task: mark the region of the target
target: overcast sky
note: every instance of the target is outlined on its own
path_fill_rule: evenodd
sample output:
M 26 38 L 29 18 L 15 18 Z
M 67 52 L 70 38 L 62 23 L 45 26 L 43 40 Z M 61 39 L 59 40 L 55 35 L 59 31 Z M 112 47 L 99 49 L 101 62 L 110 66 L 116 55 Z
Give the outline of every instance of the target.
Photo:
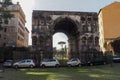
M 31 20 L 32 20 L 31 18 L 32 14 L 32 10 L 50 10 L 54 11 L 55 10 L 60 11 L 58 10 L 63 11 L 76 11 L 91 12 L 97 12 L 102 8 L 109 4 L 110 4 L 115 1 L 119 1 L 120 3 L 120 0 L 13 0 L 14 4 L 15 3 L 19 1 L 21 5 L 24 12 L 25 12 L 26 18 L 27 21 L 26 26 L 29 30 L 31 33 Z M 59 40 L 66 39 L 64 35 L 60 36 L 60 35 L 57 35 L 57 37 L 59 36 Z M 29 41 L 29 45 L 31 45 L 31 34 L 30 32 Z M 55 43 L 56 42 L 58 40 L 54 40 Z M 55 34 L 54 36 L 56 36 Z

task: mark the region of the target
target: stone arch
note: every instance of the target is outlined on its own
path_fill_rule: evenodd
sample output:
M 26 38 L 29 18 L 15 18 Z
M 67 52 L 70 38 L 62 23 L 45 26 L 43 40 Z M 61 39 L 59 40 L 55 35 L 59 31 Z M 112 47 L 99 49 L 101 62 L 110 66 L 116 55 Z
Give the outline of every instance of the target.
M 54 28 L 53 33 L 53 34 L 57 32 L 62 32 L 66 34 L 68 38 L 69 51 L 68 51 L 70 55 L 70 57 L 73 56 L 79 56 L 77 55 L 78 51 L 78 45 L 79 47 L 78 43 L 80 42 L 77 41 L 78 37 L 77 36 L 79 32 L 79 28 L 78 23 L 69 17 L 60 17 L 56 19 L 53 24 L 53 30 Z
M 32 22 L 32 34 L 36 34 L 37 36 L 37 45 L 35 45 L 32 43 L 33 46 L 35 46 L 36 51 L 38 51 L 38 53 L 43 54 L 42 58 L 53 58 L 53 48 L 52 41 L 53 43 L 52 37 L 55 32 L 60 32 L 58 31 L 65 33 L 68 37 L 69 40 L 68 41 L 70 47 L 69 50 L 71 56 L 73 57 L 75 56 L 80 58 L 82 60 L 80 61 L 85 61 L 86 57 L 86 53 L 85 53 L 87 50 L 91 45 L 92 44 L 88 44 L 88 38 L 92 35 L 94 36 L 93 43 L 95 39 L 96 34 L 97 35 L 99 35 L 99 32 L 96 32 L 99 30 L 93 31 L 91 30 L 93 30 L 92 26 L 94 26 L 94 29 L 98 28 L 97 17 L 97 13 L 91 12 L 81 12 L 57 11 L 35 11 L 37 10 L 33 11 Z M 84 46 L 82 43 L 82 37 L 86 37 L 86 43 Z M 92 47 L 98 47 L 98 51 L 99 50 L 99 46 L 92 45 Z M 87 28 L 89 27 L 88 23 L 92 24 L 91 25 L 91 28 Z M 43 26 L 44 30 L 42 28 Z M 84 29 L 82 28 L 85 27 Z M 90 17 L 92 18 L 89 18 Z M 61 26 L 63 27 L 60 27 Z M 68 27 L 65 27 L 66 26 Z M 69 29 L 71 30 L 68 30 Z M 33 40 L 34 42 L 34 39 Z
M 65 21 L 67 21 L 73 24 L 77 31 L 79 31 L 79 22 L 75 21 L 69 17 L 65 17 L 59 16 L 61 17 L 56 18 L 53 23 L 52 30 L 53 28 L 53 33 L 54 35 L 55 31 L 54 29 L 56 25 L 60 22 Z M 64 34 L 69 35 L 67 33 Z

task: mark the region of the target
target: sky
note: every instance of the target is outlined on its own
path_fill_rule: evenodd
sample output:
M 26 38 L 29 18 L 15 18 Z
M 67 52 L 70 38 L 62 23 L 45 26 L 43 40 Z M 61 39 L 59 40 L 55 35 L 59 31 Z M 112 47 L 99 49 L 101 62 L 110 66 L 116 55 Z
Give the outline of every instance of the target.
M 19 2 L 26 16 L 26 22 L 27 20 L 26 26 L 30 32 L 29 39 L 29 45 L 33 44 L 31 42 L 31 31 L 32 25 L 31 27 L 32 19 L 32 11 L 35 10 L 47 10 L 51 11 L 49 10 L 56 11 L 74 11 L 89 12 L 99 12 L 100 9 L 114 2 L 115 1 L 116 1 L 120 2 L 120 0 L 12 0 L 13 2 L 14 3 Z M 67 40 L 67 36 L 59 34 L 55 34 L 53 37 L 55 38 L 53 38 L 54 40 L 54 44 L 56 45 L 53 45 L 59 47 L 61 46 L 57 46 L 57 41 L 59 41 L 55 39 L 58 39 L 62 41 L 66 41 Z

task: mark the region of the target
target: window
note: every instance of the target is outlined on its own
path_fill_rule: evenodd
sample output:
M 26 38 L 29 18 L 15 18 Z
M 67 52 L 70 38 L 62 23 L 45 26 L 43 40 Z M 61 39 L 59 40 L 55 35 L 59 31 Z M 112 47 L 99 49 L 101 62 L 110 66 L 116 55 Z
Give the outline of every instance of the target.
M 6 43 L 3 43 L 3 46 L 6 46 Z
M 4 32 L 7 32 L 7 28 L 4 28 Z
M 32 40 L 33 45 L 36 45 L 37 43 L 37 38 L 38 37 L 34 36 L 33 35 Z
M 19 22 L 19 26 L 24 30 L 24 29 L 23 25 Z
M 19 34 L 24 37 L 24 33 L 19 29 L 18 30 Z
M 87 17 L 89 18 L 86 20 L 91 21 L 91 17 Z
M 30 61 L 32 60 L 27 60 L 28 63 L 32 62 Z
M 81 17 L 81 20 L 84 21 L 85 21 L 85 17 Z
M 25 63 L 27 61 L 24 60 L 19 63 Z
M 16 10 L 17 9 L 15 5 L 13 5 L 12 8 L 12 10 Z
M 93 39 L 92 35 L 91 37 L 88 38 L 88 42 L 91 43 L 92 43 Z

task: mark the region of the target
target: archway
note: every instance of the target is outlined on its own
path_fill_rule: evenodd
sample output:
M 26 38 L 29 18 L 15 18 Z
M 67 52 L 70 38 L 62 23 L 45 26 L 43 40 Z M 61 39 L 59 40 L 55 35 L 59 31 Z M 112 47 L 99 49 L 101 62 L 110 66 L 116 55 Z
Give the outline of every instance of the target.
M 67 35 L 61 32 L 58 32 L 54 34 L 53 37 L 53 58 L 60 59 L 68 59 L 68 39 Z
M 98 50 L 98 51 L 100 50 L 99 47 L 98 43 L 99 35 L 98 26 L 97 13 L 93 12 L 77 12 L 59 11 L 41 11 L 37 10 L 39 11 L 33 11 L 32 22 L 32 46 L 33 50 L 37 52 L 39 54 L 43 54 L 42 58 L 53 58 L 53 47 L 52 42 L 53 44 L 53 39 L 52 37 L 55 33 L 60 32 L 61 32 L 67 35 L 68 39 L 69 49 L 69 53 L 70 57 L 78 57 L 84 62 L 86 58 L 86 52 L 89 49 L 93 48 Z M 96 35 L 98 38 L 95 38 Z M 91 53 L 88 54 L 92 55 Z
M 68 17 L 64 17 L 66 18 L 58 18 L 56 19 L 53 27 L 54 31 L 53 34 L 59 32 L 61 32 L 67 35 L 68 37 L 68 50 L 69 58 L 74 57 L 78 57 L 79 56 L 78 52 L 79 54 L 79 49 L 78 48 L 79 44 L 77 43 L 79 43 L 78 38 L 78 31 L 77 24 L 73 21 L 75 20 L 73 20 Z
M 53 37 L 53 48 L 57 48 L 58 50 L 61 49 L 61 45 L 57 44 L 61 41 L 65 42 L 65 43 L 64 47 L 66 45 L 67 48 L 68 46 L 68 39 L 67 35 L 61 32 L 58 32 L 54 34 Z

